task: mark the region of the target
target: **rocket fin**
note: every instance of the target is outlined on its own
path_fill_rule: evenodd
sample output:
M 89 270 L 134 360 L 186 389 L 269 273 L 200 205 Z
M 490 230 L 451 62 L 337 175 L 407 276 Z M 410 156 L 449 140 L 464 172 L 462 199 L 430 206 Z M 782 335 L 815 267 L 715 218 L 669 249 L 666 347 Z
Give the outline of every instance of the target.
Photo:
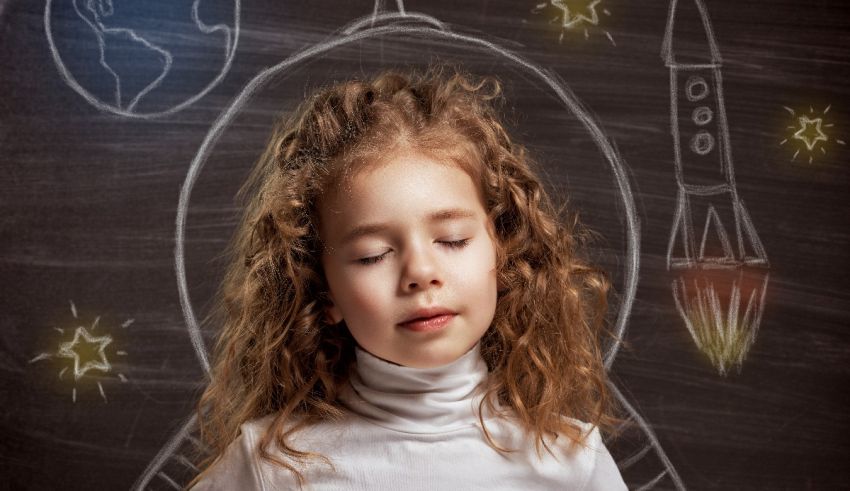
M 699 253 L 699 261 L 712 262 L 731 263 L 735 261 L 735 257 L 730 240 L 725 227 L 720 218 L 714 205 L 709 205 L 706 215 L 706 219 L 700 244 Z
M 761 265 L 768 266 L 769 264 L 767 256 L 761 241 L 742 200 L 738 200 L 736 209 L 741 231 L 740 242 L 741 255 L 745 263 L 752 265 Z
M 688 225 L 687 221 L 689 214 L 687 208 L 686 196 L 682 193 L 679 198 L 668 245 L 667 264 L 667 269 L 678 269 L 690 266 L 694 260 L 693 254 L 690 253 L 691 249 L 689 246 L 689 236 L 687 232 Z

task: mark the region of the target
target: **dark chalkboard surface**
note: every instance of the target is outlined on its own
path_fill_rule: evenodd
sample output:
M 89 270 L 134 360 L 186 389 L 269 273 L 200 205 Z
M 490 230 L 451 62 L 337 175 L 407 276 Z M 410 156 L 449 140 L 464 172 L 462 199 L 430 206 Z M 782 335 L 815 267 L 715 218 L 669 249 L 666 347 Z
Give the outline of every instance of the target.
M 475 75 L 496 74 L 504 83 L 508 126 L 537 157 L 552 195 L 578 209 L 586 224 L 601 235 L 592 257 L 610 272 L 618 293 L 611 324 L 624 338 L 606 351 L 613 389 L 630 414 L 622 438 L 607 442 L 631 489 L 837 489 L 850 487 L 848 393 L 850 367 L 848 225 L 850 110 L 850 8 L 842 2 L 675 0 L 628 2 L 624 0 L 371 2 L 196 0 L 192 1 L 14 0 L 0 2 L 0 210 L 2 227 L 0 321 L 1 482 L 10 489 L 173 489 L 193 473 L 184 456 L 195 443 L 190 411 L 202 387 L 212 333 L 199 327 L 223 270 L 221 255 L 239 213 L 233 196 L 266 142 L 272 121 L 293 108 L 312 87 L 392 67 L 421 67 L 436 60 L 459 64 Z

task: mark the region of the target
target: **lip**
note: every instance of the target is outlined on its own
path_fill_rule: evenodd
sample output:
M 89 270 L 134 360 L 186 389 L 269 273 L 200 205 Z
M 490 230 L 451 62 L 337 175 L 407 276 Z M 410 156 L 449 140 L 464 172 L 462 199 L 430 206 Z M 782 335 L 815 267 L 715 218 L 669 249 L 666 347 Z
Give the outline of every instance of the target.
M 440 306 L 434 306 L 432 307 L 416 309 L 406 319 L 399 323 L 399 325 L 419 320 L 447 314 L 457 314 L 454 311 Z
M 419 331 L 433 331 L 443 328 L 457 313 L 449 309 L 442 307 L 432 307 L 414 310 L 405 320 L 399 323 L 399 326 L 410 330 Z
M 453 313 L 448 314 L 442 314 L 428 318 L 409 321 L 399 324 L 400 327 L 417 332 L 431 332 L 439 330 L 443 328 L 457 315 Z

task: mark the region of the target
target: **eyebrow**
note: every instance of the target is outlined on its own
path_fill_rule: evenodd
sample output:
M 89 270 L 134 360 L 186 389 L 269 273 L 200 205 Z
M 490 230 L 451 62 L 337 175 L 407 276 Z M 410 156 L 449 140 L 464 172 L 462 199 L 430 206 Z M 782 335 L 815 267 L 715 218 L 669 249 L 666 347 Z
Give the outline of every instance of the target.
M 452 208 L 440 210 L 430 213 L 427 217 L 427 221 L 432 223 L 460 219 L 469 219 L 475 217 L 475 213 L 470 210 L 459 208 Z M 379 223 L 372 224 L 363 224 L 355 227 L 344 235 L 340 242 L 341 246 L 347 244 L 363 236 L 379 233 L 389 228 L 389 224 Z

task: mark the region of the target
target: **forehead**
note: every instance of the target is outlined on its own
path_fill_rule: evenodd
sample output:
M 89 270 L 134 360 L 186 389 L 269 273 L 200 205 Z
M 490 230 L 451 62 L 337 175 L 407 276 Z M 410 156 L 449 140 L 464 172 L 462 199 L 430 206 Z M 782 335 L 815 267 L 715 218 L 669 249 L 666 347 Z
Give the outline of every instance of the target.
M 424 221 L 436 212 L 451 209 L 467 210 L 480 218 L 486 215 L 477 185 L 468 173 L 453 163 L 444 163 L 420 154 L 404 154 L 364 168 L 346 180 L 320 208 L 322 226 L 325 238 L 330 240 L 339 239 L 347 229 L 366 223 L 377 222 L 401 223 L 414 220 Z M 463 218 L 457 216 L 447 218 Z

